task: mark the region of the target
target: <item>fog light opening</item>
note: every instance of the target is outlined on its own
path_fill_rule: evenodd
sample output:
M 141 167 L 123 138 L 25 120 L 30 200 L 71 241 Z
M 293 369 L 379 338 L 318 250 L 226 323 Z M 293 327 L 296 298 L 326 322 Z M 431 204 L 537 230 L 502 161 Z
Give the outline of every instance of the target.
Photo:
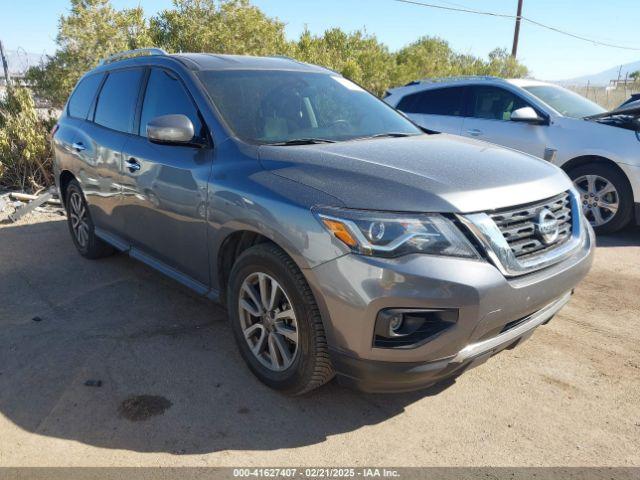
M 399 313 L 392 316 L 389 321 L 389 336 L 393 337 L 396 336 L 403 336 L 407 334 L 400 333 L 404 322 L 404 318 L 403 314 Z
M 458 313 L 457 309 L 430 310 L 403 308 L 388 308 L 380 311 L 377 316 L 373 343 L 376 348 L 410 348 L 425 342 L 443 332 L 457 322 Z

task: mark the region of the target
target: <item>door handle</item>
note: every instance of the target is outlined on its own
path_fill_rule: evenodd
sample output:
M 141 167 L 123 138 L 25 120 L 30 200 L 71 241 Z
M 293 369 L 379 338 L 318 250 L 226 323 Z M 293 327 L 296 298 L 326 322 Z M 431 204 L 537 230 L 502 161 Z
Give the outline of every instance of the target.
M 472 136 L 478 136 L 482 135 L 483 132 L 481 130 L 477 129 L 469 129 L 468 131 L 467 129 L 467 133 Z
M 140 170 L 141 166 L 139 162 L 134 158 L 129 158 L 126 162 L 126 168 L 132 173 L 133 173 Z
M 80 152 L 86 150 L 86 148 L 82 142 L 76 142 L 72 144 L 72 147 L 75 151 Z

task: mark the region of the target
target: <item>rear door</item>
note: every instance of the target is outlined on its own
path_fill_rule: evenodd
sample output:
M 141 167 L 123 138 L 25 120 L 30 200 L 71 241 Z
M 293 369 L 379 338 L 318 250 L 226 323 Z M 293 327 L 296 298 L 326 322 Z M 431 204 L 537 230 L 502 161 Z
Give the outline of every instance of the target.
M 83 188 L 96 226 L 126 239 L 126 232 L 122 207 L 123 176 L 122 171 L 122 150 L 126 141 L 132 133 L 135 109 L 144 70 L 140 68 L 127 68 L 109 72 L 103 83 L 96 102 L 94 112 L 90 113 L 91 122 L 86 122 L 85 133 L 92 139 L 91 152 L 91 162 L 83 183 Z
M 74 90 L 67 104 L 65 113 L 58 123 L 59 127 L 53 138 L 53 146 L 57 163 L 61 168 L 72 172 L 81 184 L 87 200 L 95 222 L 105 223 L 100 213 L 106 209 L 106 201 L 100 194 L 100 186 L 98 180 L 98 172 L 97 159 L 101 151 L 101 147 L 93 137 L 90 114 L 99 89 L 105 77 L 105 73 L 99 73 L 86 76 L 80 81 Z M 112 192 L 114 201 L 118 194 L 118 187 L 114 185 Z
M 405 96 L 398 104 L 397 109 L 405 113 L 420 126 L 434 131 L 455 134 L 460 134 L 462 128 L 464 103 L 466 87 L 451 87 L 437 88 L 426 90 Z
M 476 85 L 469 87 L 467 114 L 463 124 L 462 135 L 483 140 L 512 148 L 543 158 L 545 154 L 545 146 L 549 144 L 547 137 L 549 126 L 545 125 L 511 121 L 511 114 L 514 110 L 524 107 L 534 107 L 516 93 L 500 87 Z
M 126 211 L 126 228 L 138 255 L 152 261 L 159 261 L 163 264 L 155 266 L 161 269 L 168 267 L 188 277 L 201 285 L 192 285 L 196 290 L 209 285 L 209 264 L 206 233 L 206 204 L 208 179 L 211 167 L 212 149 L 185 145 L 167 145 L 152 143 L 147 139 L 146 128 L 148 122 L 158 116 L 172 114 L 184 114 L 192 121 L 197 137 L 206 138 L 206 129 L 196 106 L 186 87 L 176 73 L 163 68 L 153 67 L 148 70 L 148 79 L 139 104 L 139 119 L 136 123 L 136 134 L 128 139 L 124 148 L 124 207 Z

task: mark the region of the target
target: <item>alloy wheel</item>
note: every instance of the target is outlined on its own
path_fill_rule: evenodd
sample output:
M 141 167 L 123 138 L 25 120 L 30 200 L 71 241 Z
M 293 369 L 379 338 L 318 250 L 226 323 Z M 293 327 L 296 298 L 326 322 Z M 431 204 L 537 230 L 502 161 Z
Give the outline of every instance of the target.
M 619 194 L 612 182 L 601 176 L 592 174 L 580 176 L 573 181 L 579 195 L 584 215 L 588 219 L 592 226 L 597 227 L 604 225 L 614 218 L 618 210 L 620 201 Z
M 284 290 L 278 282 L 268 274 L 260 272 L 255 272 L 246 277 L 241 286 L 238 303 L 241 327 L 246 341 L 251 351 L 261 364 L 273 371 L 284 371 L 292 365 L 298 353 L 298 325 L 292 303 Z
M 89 227 L 86 207 L 83 199 L 80 193 L 73 191 L 69 198 L 69 214 L 71 222 L 71 226 L 76 240 L 81 248 L 86 248 L 89 240 Z

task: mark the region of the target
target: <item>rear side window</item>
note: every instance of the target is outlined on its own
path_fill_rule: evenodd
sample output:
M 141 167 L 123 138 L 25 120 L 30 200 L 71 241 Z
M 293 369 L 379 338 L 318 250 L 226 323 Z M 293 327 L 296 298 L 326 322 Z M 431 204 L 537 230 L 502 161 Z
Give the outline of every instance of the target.
M 114 130 L 127 133 L 132 132 L 138 95 L 142 73 L 142 69 L 129 69 L 125 70 L 115 71 L 109 74 L 100 92 L 94 118 L 95 123 Z
M 196 107 L 185 89 L 178 78 L 168 71 L 160 69 L 152 69 L 147 84 L 140 122 L 140 135 L 146 137 L 146 127 L 148 122 L 157 116 L 173 114 L 182 114 L 188 117 L 194 125 L 194 131 L 198 137 L 201 133 L 202 125 Z
M 453 116 L 462 116 L 465 87 L 454 87 L 452 88 L 443 88 L 424 91 L 409 95 L 403 98 L 398 105 L 398 109 L 406 113 L 412 113 Z
M 105 74 L 95 74 L 93 75 L 87 76 L 81 80 L 70 97 L 68 104 L 68 114 L 72 117 L 82 119 L 86 119 L 98 88 Z

